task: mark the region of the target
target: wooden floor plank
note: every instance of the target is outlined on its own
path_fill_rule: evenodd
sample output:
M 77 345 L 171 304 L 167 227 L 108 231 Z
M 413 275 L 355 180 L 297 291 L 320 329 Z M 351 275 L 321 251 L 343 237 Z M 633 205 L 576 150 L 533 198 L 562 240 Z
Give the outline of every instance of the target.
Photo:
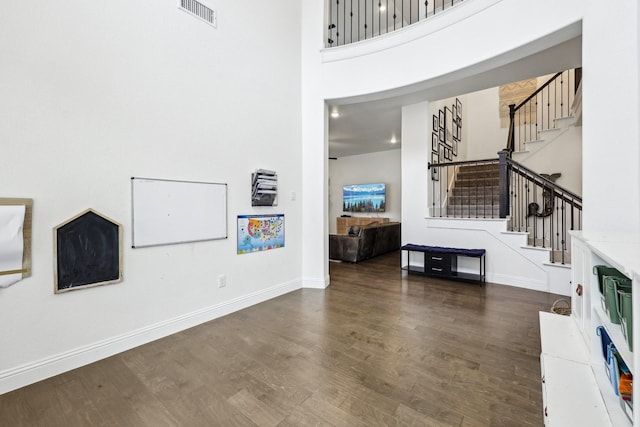
M 538 310 L 547 311 L 558 296 L 524 289 L 490 284 L 481 286 L 408 274 L 400 269 L 400 254 L 395 252 L 357 264 L 330 263 L 331 285 L 326 290 L 306 289 L 299 290 L 70 372 L 0 396 L 0 426 L 92 426 L 97 425 L 140 426 L 373 426 L 537 426 L 542 424 L 542 400 L 540 383 Z

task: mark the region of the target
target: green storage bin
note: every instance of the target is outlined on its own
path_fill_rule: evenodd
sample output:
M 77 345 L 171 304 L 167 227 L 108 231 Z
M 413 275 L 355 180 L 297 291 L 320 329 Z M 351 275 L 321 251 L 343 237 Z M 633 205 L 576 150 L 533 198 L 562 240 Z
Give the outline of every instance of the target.
M 630 351 L 633 351 L 633 318 L 632 295 L 631 289 L 623 286 L 616 290 L 616 309 L 624 337 L 627 341 Z
M 599 288 L 600 293 L 604 295 L 604 287 L 603 278 L 604 276 L 625 277 L 620 271 L 612 267 L 607 266 L 603 265 L 597 265 L 593 267 L 593 274 L 597 275 Z
M 613 324 L 620 324 L 620 310 L 618 306 L 618 291 L 622 291 L 631 292 L 631 281 L 623 277 L 609 276 L 604 275 L 602 279 L 603 285 L 604 283 L 603 290 L 604 308 L 610 320 Z

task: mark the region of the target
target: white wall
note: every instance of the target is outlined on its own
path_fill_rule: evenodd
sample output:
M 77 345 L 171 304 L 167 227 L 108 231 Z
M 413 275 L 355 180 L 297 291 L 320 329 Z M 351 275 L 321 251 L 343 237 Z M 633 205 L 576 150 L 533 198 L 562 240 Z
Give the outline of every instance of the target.
M 409 105 L 402 108 L 402 136 L 401 171 L 403 187 L 402 212 L 402 243 L 422 243 L 424 232 L 425 219 L 428 214 L 428 198 L 427 182 L 429 182 L 426 168 L 431 150 L 431 110 L 429 102 L 423 102 L 417 104 Z
M 301 9 L 296 2 L 279 1 L 264 3 L 241 1 L 219 3 L 217 30 L 178 10 L 176 0 L 87 2 L 76 0 L 61 2 L 37 1 L 0 3 L 0 140 L 2 144 L 0 166 L 1 197 L 33 197 L 33 275 L 0 293 L 0 392 L 34 381 L 301 286 L 302 268 L 301 67 Z M 131 250 L 131 201 L 130 180 L 131 176 L 228 183 L 229 239 Z M 53 295 L 52 227 L 90 207 L 122 223 L 124 232 L 123 283 Z M 236 215 L 275 212 L 286 214 L 286 248 L 246 255 L 236 255 Z M 277 208 L 252 208 L 250 204 L 250 173 L 258 167 L 278 171 L 281 197 Z M 218 289 L 215 277 L 227 274 L 227 287 Z
M 402 192 L 400 160 L 401 149 L 396 149 L 360 155 L 341 157 L 329 163 L 329 233 L 336 233 L 336 218 L 346 213 L 342 211 L 342 189 L 344 185 L 352 184 L 375 183 L 381 182 L 386 184 L 386 211 L 382 213 L 347 213 L 353 216 L 372 217 L 386 217 L 393 221 L 401 221 L 401 208 Z
M 465 97 L 467 101 L 464 106 L 463 128 L 465 129 L 467 139 L 468 159 L 483 159 L 498 158 L 497 153 L 505 148 L 507 144 L 508 128 L 500 128 L 499 103 L 499 87 L 492 88 L 467 94 Z
M 582 195 L 582 127 L 578 126 L 571 126 L 566 129 L 555 139 L 551 140 L 547 143 L 531 143 L 544 145 L 538 149 L 532 148 L 529 153 L 523 153 L 522 160 L 517 153 L 514 153 L 513 159 L 529 168 L 539 173 L 547 174 L 558 173 L 562 174 L 555 182 L 566 189 L 578 195 Z
M 302 231 L 303 242 L 302 263 L 303 285 L 307 287 L 324 288 L 329 285 L 328 259 L 328 116 L 321 85 L 322 71 L 320 52 L 324 44 L 325 0 L 305 1 L 301 6 L 302 38 L 301 42 L 302 94 L 302 181 L 303 194 Z
M 583 119 L 583 175 L 584 229 L 591 231 L 622 231 L 635 232 L 640 231 L 640 197 L 627 197 L 631 194 L 639 194 L 640 182 L 640 133 L 637 125 L 640 114 L 638 50 L 638 2 L 634 0 L 622 0 L 613 8 L 600 8 L 597 2 L 589 1 L 583 22 L 583 95 L 582 99 Z

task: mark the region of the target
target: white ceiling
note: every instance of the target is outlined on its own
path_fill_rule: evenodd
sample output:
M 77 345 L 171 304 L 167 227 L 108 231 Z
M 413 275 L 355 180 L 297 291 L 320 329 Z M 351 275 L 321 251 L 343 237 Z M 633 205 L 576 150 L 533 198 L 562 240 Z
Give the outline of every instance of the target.
M 430 100 L 434 101 L 450 98 L 516 81 L 545 75 L 581 66 L 581 36 L 558 42 L 548 49 L 535 50 L 535 44 L 521 48 L 522 52 L 534 52 L 507 63 L 496 57 L 492 63 L 503 65 L 479 64 L 468 70 L 460 70 L 457 76 L 447 76 L 440 81 L 422 82 L 411 87 L 400 88 L 395 92 L 370 95 L 365 99 L 348 99 L 328 101 L 329 111 L 337 110 L 341 116 L 335 118 L 329 117 L 329 157 L 341 157 L 401 148 L 401 112 L 402 106 Z M 389 142 L 394 135 L 398 141 L 395 145 Z

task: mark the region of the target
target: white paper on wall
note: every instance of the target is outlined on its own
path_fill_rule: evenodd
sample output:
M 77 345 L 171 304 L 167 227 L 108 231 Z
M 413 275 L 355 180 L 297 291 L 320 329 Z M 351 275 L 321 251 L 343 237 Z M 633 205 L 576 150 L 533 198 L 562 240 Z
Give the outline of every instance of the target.
M 23 248 L 23 230 L 26 206 L 22 205 L 15 206 L 0 206 L 0 288 L 5 288 L 21 280 L 22 278 L 22 273 L 8 274 L 2 274 L 2 272 L 13 271 L 22 269 Z

